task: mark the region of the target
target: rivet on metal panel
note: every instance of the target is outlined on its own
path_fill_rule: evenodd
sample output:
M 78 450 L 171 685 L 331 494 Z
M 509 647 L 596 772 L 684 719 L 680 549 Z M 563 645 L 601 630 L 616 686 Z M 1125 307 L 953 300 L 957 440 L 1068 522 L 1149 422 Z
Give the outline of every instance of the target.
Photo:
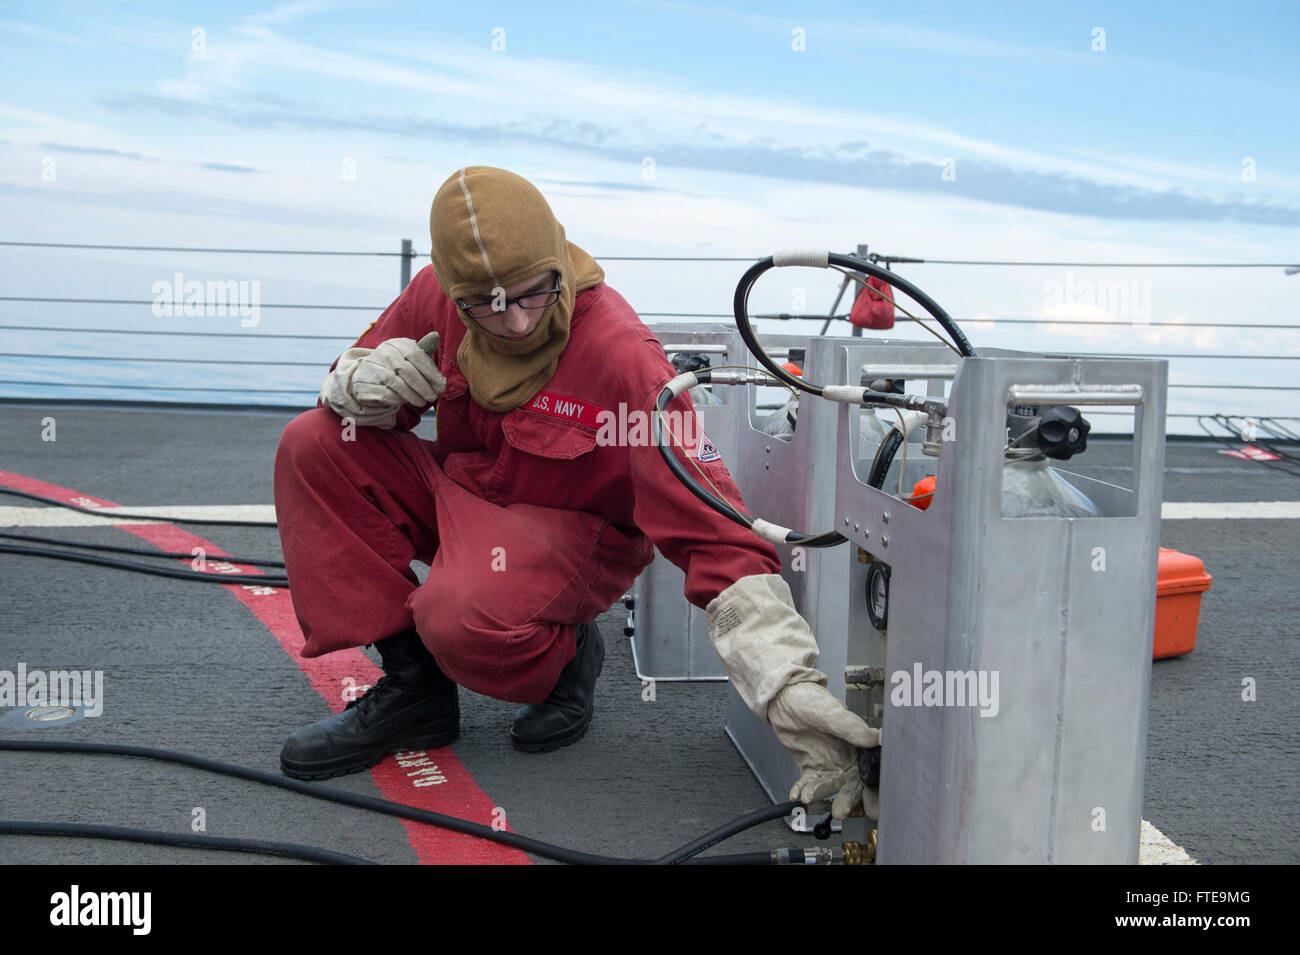
M 889 539 L 888 536 L 881 536 L 881 542 L 882 546 L 887 547 L 889 543 Z
M 882 511 L 882 522 L 888 524 L 890 519 L 889 511 Z

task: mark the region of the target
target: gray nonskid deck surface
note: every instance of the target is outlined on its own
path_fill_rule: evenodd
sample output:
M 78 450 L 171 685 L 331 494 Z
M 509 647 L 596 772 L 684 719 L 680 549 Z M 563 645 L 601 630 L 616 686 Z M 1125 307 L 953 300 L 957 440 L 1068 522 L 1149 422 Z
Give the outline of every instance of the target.
M 279 748 L 288 732 L 329 713 L 319 694 L 259 621 L 221 588 L 42 559 L 0 554 L 0 667 L 104 670 L 105 715 L 23 734 L 25 738 L 122 742 L 176 749 L 277 772 Z M 1203 604 L 1197 651 L 1154 666 L 1144 816 L 1201 862 L 1300 862 L 1300 790 L 1293 713 L 1299 644 L 1295 638 L 1297 523 L 1289 520 L 1165 520 L 1161 543 L 1202 557 L 1215 580 Z M 587 851 L 651 857 L 769 801 L 723 731 L 725 684 L 658 682 L 655 703 L 643 702 L 618 606 L 600 619 L 608 650 L 591 731 L 579 744 L 548 754 L 518 754 L 507 737 L 514 706 L 462 690 L 462 735 L 452 750 L 517 832 Z M 295 413 L 222 413 L 0 404 L 0 468 L 130 505 L 271 504 L 273 456 L 281 431 Z M 400 821 L 182 767 L 117 757 L 0 753 L 0 816 L 4 818 L 79 821 L 188 832 L 194 807 L 206 810 L 207 833 L 306 843 L 389 863 L 418 861 Z M 1300 481 L 1202 446 L 1169 445 L 1166 501 L 1300 500 Z M 285 860 L 123 843 L 0 836 L 0 862 L 276 862 Z M 195 527 L 192 531 L 241 556 L 281 556 L 275 530 Z M 771 822 L 713 851 L 732 852 L 818 842 Z M 1097 444 L 1081 471 L 1121 484 L 1128 447 Z M 101 543 L 140 543 L 108 527 L 28 528 L 19 532 Z M 378 796 L 369 773 L 327 781 L 330 786 Z M 40 441 L 40 420 L 51 414 L 57 419 L 58 441 Z M 1240 700 L 1244 676 L 1258 683 L 1257 702 Z M 2 495 L 0 505 L 34 504 Z

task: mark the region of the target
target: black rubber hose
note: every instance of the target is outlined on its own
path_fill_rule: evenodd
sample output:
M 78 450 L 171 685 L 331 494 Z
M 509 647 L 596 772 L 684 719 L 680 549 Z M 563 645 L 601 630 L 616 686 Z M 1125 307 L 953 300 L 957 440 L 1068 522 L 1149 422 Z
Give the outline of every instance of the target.
M 247 583 L 277 588 L 289 588 L 287 577 L 277 576 L 208 573 L 184 569 L 142 564 L 87 554 L 74 553 L 53 549 L 0 544 L 0 553 L 57 559 L 109 567 L 171 578 L 220 584 Z
M 731 836 L 771 819 L 780 818 L 790 814 L 801 803 L 787 802 L 750 813 L 727 824 L 656 860 L 656 864 L 677 864 L 708 849 Z
M 773 859 L 771 851 L 756 851 L 753 852 L 712 856 L 708 857 L 700 857 L 692 860 L 692 864 L 699 865 L 743 865 L 747 866 L 770 865 L 776 864 Z
M 752 530 L 751 524 L 745 521 L 745 517 L 753 518 L 720 500 L 710 491 L 701 486 L 696 480 L 681 464 L 673 453 L 670 445 L 665 442 L 661 427 L 660 416 L 674 396 L 666 386 L 661 391 L 656 401 L 656 413 L 651 416 L 652 437 L 667 465 L 674 475 L 692 494 L 718 513 L 741 526 Z M 834 547 L 847 539 L 836 532 L 826 532 L 816 535 L 803 535 L 791 530 L 784 543 L 813 547 Z M 696 373 L 701 381 L 707 380 L 707 373 Z
M 801 377 L 790 374 L 766 354 L 751 326 L 748 314 L 748 295 L 758 277 L 776 266 L 772 255 L 758 261 L 745 272 L 738 283 L 733 300 L 733 307 L 737 328 L 748 349 L 766 370 L 779 380 L 795 388 L 819 396 L 824 386 L 810 383 Z M 963 357 L 977 357 L 975 351 L 961 330 L 941 306 L 915 285 L 892 272 L 862 259 L 837 253 L 828 253 L 828 263 L 875 277 L 899 289 L 919 303 L 949 334 Z
M 105 552 L 132 554 L 149 557 L 161 557 L 191 560 L 196 556 L 192 553 L 153 550 L 146 548 L 137 548 L 81 542 L 65 539 L 0 532 L 0 538 L 3 538 Z M 255 559 L 229 555 L 220 556 L 214 555 L 211 560 L 254 566 L 285 568 L 284 562 L 261 559 Z
M 1256 439 L 1248 443 L 1277 455 L 1282 460 L 1292 463 L 1300 463 L 1300 458 L 1286 450 L 1264 440 L 1257 435 Z M 1240 435 L 1243 431 L 1243 427 L 1234 423 L 1235 420 L 1241 420 L 1240 416 L 1226 415 L 1216 415 L 1215 419 L 1230 431 Z M 1260 419 L 1257 423 L 1259 430 L 1265 431 L 1271 438 L 1289 441 L 1293 440 L 1277 433 L 1267 423 L 1269 419 Z
M 246 767 L 175 751 L 123 744 L 39 741 L 18 739 L 0 739 L 0 751 L 44 752 L 131 756 L 175 763 L 268 785 L 320 799 L 425 823 L 496 842 L 559 861 L 573 864 L 632 865 L 681 863 L 719 841 L 747 828 L 791 814 L 801 803 L 787 802 L 752 813 L 656 860 L 599 856 L 568 849 L 510 832 L 412 806 L 310 783 Z
M 1233 438 L 1215 434 L 1205 424 L 1206 419 L 1213 422 L 1236 436 L 1236 432 L 1227 421 L 1224 415 L 1202 415 L 1197 417 L 1198 426 L 1211 438 L 1223 445 L 1225 449 L 1236 451 L 1233 445 Z M 1300 476 L 1300 471 L 1292 470 L 1293 467 L 1300 466 L 1300 462 L 1288 458 L 1281 461 L 1270 461 L 1251 458 L 1249 461 L 1292 476 Z
M 723 516 L 744 527 L 750 528 L 750 524 L 744 520 L 745 515 L 732 505 L 722 502 L 712 493 L 699 485 L 673 454 L 671 445 L 665 441 L 662 429 L 661 416 L 674 396 L 668 387 L 663 387 L 656 400 L 655 414 L 651 415 L 651 427 L 652 437 L 659 449 L 662 457 L 673 474 L 694 496 Z
M 326 864 L 361 865 L 378 865 L 371 861 L 354 856 L 299 844 L 178 832 L 172 832 L 83 823 L 56 823 L 32 821 L 0 820 L 0 835 L 25 835 L 107 839 L 173 846 L 183 848 L 234 852 L 295 858 Z
M 901 432 L 897 429 L 891 428 L 878 449 L 873 459 L 873 464 L 867 480 L 868 485 L 877 489 L 882 489 L 887 474 L 895 456 L 905 440 Z
M 1282 440 L 1293 442 L 1300 442 L 1300 434 L 1298 434 L 1287 426 L 1281 423 L 1280 420 L 1272 417 L 1259 418 L 1259 423 L 1268 430 L 1276 437 Z
M 43 502 L 83 513 L 114 519 L 122 518 L 147 520 L 153 522 L 215 526 L 236 526 L 278 528 L 278 522 L 263 522 L 205 519 L 170 517 L 154 515 L 132 514 L 115 512 L 106 513 L 101 509 L 85 507 L 27 492 L 0 486 L 0 494 L 9 494 Z

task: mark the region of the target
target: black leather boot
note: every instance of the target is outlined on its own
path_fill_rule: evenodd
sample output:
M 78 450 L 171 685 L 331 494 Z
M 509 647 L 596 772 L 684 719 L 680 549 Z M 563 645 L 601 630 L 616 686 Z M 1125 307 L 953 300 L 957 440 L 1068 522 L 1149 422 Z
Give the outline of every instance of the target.
M 281 750 L 281 770 L 287 775 L 301 779 L 320 779 L 362 771 L 379 763 L 386 754 L 404 749 L 422 750 L 448 745 L 459 736 L 458 687 L 440 669 L 413 629 L 375 642 L 383 661 L 384 675 L 361 697 L 348 703 L 345 710 L 291 733 Z
M 528 704 L 519 708 L 510 735 L 515 748 L 530 752 L 543 752 L 569 745 L 582 737 L 590 724 L 594 708 L 594 685 L 603 667 L 604 651 L 603 640 L 595 622 L 578 625 L 576 655 L 562 670 L 555 687 L 545 701 L 539 704 Z

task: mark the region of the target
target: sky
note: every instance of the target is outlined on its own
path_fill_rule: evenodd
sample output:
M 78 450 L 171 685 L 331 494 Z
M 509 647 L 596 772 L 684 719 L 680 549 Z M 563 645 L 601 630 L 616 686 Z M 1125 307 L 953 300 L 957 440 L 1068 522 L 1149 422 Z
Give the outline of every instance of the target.
M 623 262 L 610 256 L 762 257 L 784 248 L 856 249 L 928 259 L 1130 263 L 1276 263 L 1256 269 L 898 265 L 899 271 L 945 306 L 975 345 L 1033 351 L 1172 355 L 1170 383 L 1230 388 L 1170 388 L 1170 412 L 1300 416 L 1296 386 L 1300 331 L 1246 325 L 1296 325 L 1300 278 L 1281 266 L 1300 263 L 1300 123 L 1296 123 L 1300 3 L 851 4 L 807 3 L 432 4 L 304 1 L 292 3 L 0 3 L 0 241 L 395 252 L 408 237 L 427 265 L 429 204 L 440 183 L 465 164 L 503 166 L 538 184 L 574 242 L 603 260 L 609 282 L 652 324 L 664 312 L 729 323 L 731 296 L 745 262 Z M 151 305 L 0 302 L 0 324 L 42 327 L 0 330 L 0 395 L 313 403 L 324 369 L 400 290 L 396 258 L 136 252 L 0 246 L 0 296 L 152 300 L 156 284 L 182 280 L 256 282 L 261 305 L 256 325 L 237 315 L 157 316 Z M 821 270 L 770 271 L 752 295 L 755 311 L 821 313 L 832 305 L 838 277 Z M 183 330 L 225 333 L 225 337 L 179 337 L 59 329 Z M 821 323 L 770 321 L 760 331 L 817 332 Z M 195 363 L 113 362 L 105 356 L 187 357 Z M 324 341 L 265 339 L 266 334 L 326 335 Z M 1191 418 L 1170 421 L 1170 431 L 1196 431 Z M 929 337 L 900 323 L 892 338 Z M 333 309 L 276 309 L 271 304 L 333 305 Z M 1045 320 L 1039 324 L 991 325 L 993 319 Z

